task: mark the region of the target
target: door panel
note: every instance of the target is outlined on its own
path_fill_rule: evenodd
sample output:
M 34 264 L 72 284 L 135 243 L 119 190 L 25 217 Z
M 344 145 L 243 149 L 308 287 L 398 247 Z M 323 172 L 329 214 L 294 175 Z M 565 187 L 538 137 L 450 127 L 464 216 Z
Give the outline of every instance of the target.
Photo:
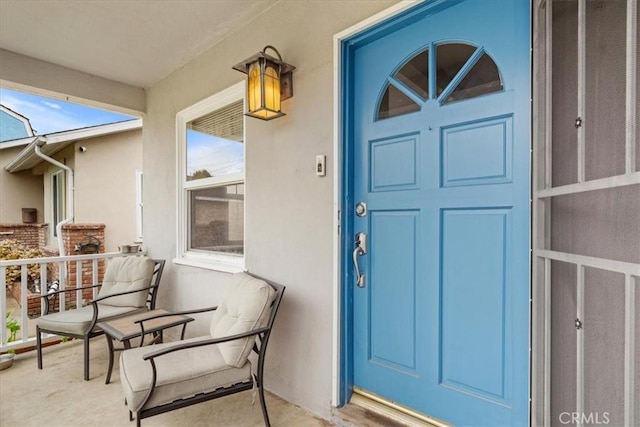
M 369 179 L 371 192 L 378 192 L 416 189 L 418 184 L 417 179 L 417 171 L 421 168 L 417 163 L 418 159 L 417 152 L 418 143 L 417 138 L 417 134 L 387 138 L 371 142 L 370 147 L 371 151 L 369 155 L 370 163 L 370 177 Z M 402 164 L 402 168 L 397 166 Z
M 370 301 L 370 360 L 374 363 L 405 372 L 411 375 L 416 375 L 416 363 L 415 286 L 417 221 L 418 211 L 377 211 L 370 214 L 371 231 L 369 235 L 373 237 L 370 241 L 371 277 L 375 277 L 377 286 L 368 288 Z M 393 270 L 386 268 L 388 262 L 396 266 Z
M 425 2 L 423 17 L 395 27 L 394 31 L 353 48 L 352 109 L 349 113 L 353 148 L 351 194 L 345 205 L 366 202 L 367 214 L 361 217 L 349 212 L 353 231 L 367 233 L 369 250 L 357 259 L 366 278 L 364 288 L 353 288 L 353 385 L 455 425 L 527 425 L 528 419 L 529 343 L 529 265 L 530 117 L 529 2 L 508 0 L 468 1 L 456 2 Z M 345 283 L 352 283 L 353 271 L 345 271 Z M 430 14 L 430 4 L 437 5 L 438 11 Z
M 505 369 L 506 365 L 505 326 L 507 314 L 505 310 L 505 289 L 507 281 L 507 238 L 510 234 L 509 211 L 493 209 L 444 209 L 442 216 L 442 276 L 440 292 L 442 296 L 441 311 L 441 383 L 451 388 L 469 392 L 493 400 L 505 400 Z
M 442 160 L 441 168 L 442 174 L 442 186 L 444 187 L 511 182 L 513 132 L 512 127 L 512 115 L 501 118 L 488 118 L 470 123 L 466 123 L 447 126 L 442 128 L 441 144 Z

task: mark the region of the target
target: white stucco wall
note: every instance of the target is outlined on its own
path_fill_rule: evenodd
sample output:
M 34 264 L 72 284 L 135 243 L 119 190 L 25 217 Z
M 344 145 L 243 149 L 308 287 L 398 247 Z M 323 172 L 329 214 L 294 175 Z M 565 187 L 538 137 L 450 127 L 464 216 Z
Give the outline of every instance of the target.
M 147 109 L 143 134 L 145 182 L 145 244 L 151 256 L 171 260 L 176 256 L 176 140 L 175 117 L 177 112 L 243 79 L 231 66 L 260 50 L 267 44 L 274 45 L 288 62 L 298 67 L 294 73 L 294 97 L 282 103 L 285 117 L 267 123 L 248 118 L 246 122 L 246 265 L 248 270 L 284 284 L 287 288 L 270 346 L 266 374 L 266 387 L 282 397 L 324 417 L 330 417 L 333 342 L 332 337 L 332 285 L 334 228 L 332 164 L 333 160 L 333 35 L 390 6 L 397 1 L 282 1 L 230 36 L 148 90 Z M 169 263 L 165 270 L 158 306 L 182 309 L 218 304 L 227 274 Z M 316 154 L 327 154 L 328 177 L 316 178 L 314 166 Z M 201 319 L 191 333 L 206 331 L 206 321 Z
M 24 171 L 12 174 L 2 168 L 17 155 L 25 146 L 10 148 L 0 150 L 0 223 L 22 223 L 22 213 L 21 208 L 37 208 L 37 221 L 40 223 L 46 222 L 44 216 L 43 188 L 43 179 L 41 175 L 35 175 L 30 171 Z
M 142 170 L 142 130 L 134 130 L 126 132 L 109 135 L 76 142 L 74 151 L 75 165 L 75 186 L 76 190 L 75 211 L 75 223 L 105 223 L 105 252 L 117 251 L 119 245 L 133 243 L 136 238 L 136 170 Z M 80 146 L 86 147 L 86 152 L 79 152 Z

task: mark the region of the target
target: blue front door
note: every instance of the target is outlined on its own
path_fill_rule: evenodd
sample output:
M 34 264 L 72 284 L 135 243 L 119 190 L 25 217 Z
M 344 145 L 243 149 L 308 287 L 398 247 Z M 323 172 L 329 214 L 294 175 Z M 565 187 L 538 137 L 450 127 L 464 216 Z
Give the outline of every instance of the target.
M 387 24 L 370 39 L 352 44 L 348 122 L 352 174 L 347 184 L 348 230 L 353 232 L 344 239 L 350 248 L 344 274 L 353 299 L 352 380 L 355 387 L 455 425 L 528 425 L 529 367 L 530 203 L 530 2 L 511 0 L 427 2 L 419 7 L 423 14 L 407 13 L 406 22 L 399 25 Z M 366 247 L 352 255 L 354 233 L 366 234 Z M 353 260 L 357 261 L 364 279 L 357 285 Z

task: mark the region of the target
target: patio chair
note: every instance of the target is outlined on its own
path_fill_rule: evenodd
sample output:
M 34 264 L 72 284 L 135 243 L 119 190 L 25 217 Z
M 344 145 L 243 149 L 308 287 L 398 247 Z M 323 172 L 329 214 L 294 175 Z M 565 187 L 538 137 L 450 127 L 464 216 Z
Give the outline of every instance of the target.
M 95 327 L 96 323 L 111 320 L 143 311 L 155 309 L 157 293 L 165 261 L 136 256 L 132 257 L 115 258 L 109 261 L 104 275 L 103 284 L 84 287 L 80 289 L 100 288 L 99 295 L 84 307 L 49 314 L 49 297 L 65 292 L 76 292 L 78 288 L 66 289 L 42 296 L 44 307 L 44 315 L 37 319 L 36 326 L 37 348 L 37 359 L 38 369 L 42 369 L 42 339 L 41 334 L 45 332 L 84 340 L 84 381 L 89 380 L 89 339 L 102 334 L 101 330 Z
M 163 413 L 257 387 L 265 425 L 270 427 L 263 387 L 263 374 L 266 349 L 275 318 L 285 287 L 246 273 L 238 273 L 231 276 L 228 289 L 219 306 L 183 312 L 178 314 L 191 314 L 215 310 L 211 323 L 209 335 L 179 341 L 132 349 L 123 351 L 120 358 L 120 378 L 129 412 L 129 420 L 135 414 L 138 427 L 143 419 Z M 252 350 L 258 355 L 256 373 L 252 373 L 252 366 L 249 356 Z

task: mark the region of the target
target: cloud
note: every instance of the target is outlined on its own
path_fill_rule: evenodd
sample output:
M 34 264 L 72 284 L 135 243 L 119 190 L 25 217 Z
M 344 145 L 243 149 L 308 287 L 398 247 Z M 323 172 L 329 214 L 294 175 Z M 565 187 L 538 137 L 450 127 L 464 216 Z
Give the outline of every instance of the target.
M 16 112 L 28 118 L 34 131 L 38 134 L 44 134 L 83 127 L 85 126 L 82 120 L 64 113 L 60 106 L 51 102 L 34 102 L 28 98 L 2 92 L 1 103 Z
M 27 101 L 19 97 L 9 93 L 2 91 L 1 103 L 11 109 L 21 114 L 26 116 L 26 111 L 31 111 L 39 113 L 46 111 L 46 109 L 39 104 Z
M 62 108 L 60 105 L 53 103 L 54 102 L 43 101 L 43 104 L 51 108 L 58 110 Z

